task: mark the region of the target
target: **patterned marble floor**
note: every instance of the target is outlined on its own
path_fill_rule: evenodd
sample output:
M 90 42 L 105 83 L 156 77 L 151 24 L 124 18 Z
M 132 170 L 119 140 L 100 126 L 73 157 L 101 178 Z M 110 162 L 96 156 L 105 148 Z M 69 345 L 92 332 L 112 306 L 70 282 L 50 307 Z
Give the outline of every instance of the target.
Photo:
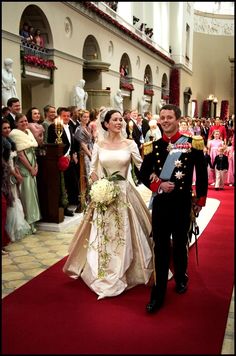
M 37 231 L 36 234 L 27 236 L 19 242 L 12 243 L 6 247 L 10 254 L 2 256 L 2 298 L 3 298 L 54 264 L 67 255 L 68 247 L 78 224 L 78 218 L 76 225 L 73 224 L 62 232 L 44 231 Z M 223 346 L 221 354 L 234 354 L 234 293 L 233 291 L 228 317 Z M 142 195 L 145 201 L 148 201 L 150 196 L 148 191 L 142 190 Z M 76 214 L 77 216 L 79 215 L 82 219 L 82 214 Z

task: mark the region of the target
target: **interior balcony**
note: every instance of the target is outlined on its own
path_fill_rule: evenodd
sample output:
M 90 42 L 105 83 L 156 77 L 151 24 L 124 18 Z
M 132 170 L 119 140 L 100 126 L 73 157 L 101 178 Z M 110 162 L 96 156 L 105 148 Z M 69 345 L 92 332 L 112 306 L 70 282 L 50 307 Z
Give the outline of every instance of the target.
M 154 95 L 154 91 L 153 88 L 154 88 L 152 84 L 145 84 L 144 87 L 144 94 L 149 96 L 153 96 Z
M 29 42 L 22 38 L 20 49 L 21 62 L 22 74 L 22 78 L 26 80 L 32 79 L 36 79 L 43 80 L 41 79 L 49 80 L 52 84 L 53 80 L 53 73 L 55 69 L 57 69 L 54 62 L 52 58 L 52 50 L 48 48 L 39 46 L 33 43 Z

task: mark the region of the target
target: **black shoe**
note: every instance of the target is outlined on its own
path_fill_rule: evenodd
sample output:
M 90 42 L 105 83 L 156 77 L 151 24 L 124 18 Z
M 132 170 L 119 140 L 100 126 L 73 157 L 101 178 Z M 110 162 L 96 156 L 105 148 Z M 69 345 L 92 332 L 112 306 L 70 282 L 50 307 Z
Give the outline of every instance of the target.
M 64 208 L 64 216 L 70 216 L 70 217 L 74 216 L 74 215 L 73 211 L 70 210 L 66 208 L 65 210 Z
M 156 312 L 157 311 L 162 307 L 162 303 L 159 302 L 155 299 L 151 300 L 146 306 L 146 311 L 151 314 L 152 313 Z
M 181 282 L 183 283 L 177 283 L 176 286 L 176 292 L 179 294 L 185 293 L 187 290 L 187 285 L 186 281 L 185 283 Z
M 73 212 L 77 213 L 81 213 L 83 211 L 81 207 L 79 206 L 77 206 L 76 210 Z
M 215 188 L 216 191 L 219 191 L 219 188 Z

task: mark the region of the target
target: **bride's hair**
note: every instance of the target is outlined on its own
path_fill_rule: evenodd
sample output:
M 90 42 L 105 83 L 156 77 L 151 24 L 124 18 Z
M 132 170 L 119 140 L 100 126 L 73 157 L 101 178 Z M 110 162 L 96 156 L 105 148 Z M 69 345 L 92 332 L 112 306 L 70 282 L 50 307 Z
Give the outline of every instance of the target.
M 101 120 L 101 124 L 103 129 L 106 131 L 107 131 L 107 128 L 104 123 L 107 122 L 107 123 L 109 122 L 112 115 L 117 112 L 120 113 L 120 111 L 118 110 L 113 109 L 111 110 L 110 110 L 105 113 L 104 120 Z
M 116 113 L 116 112 L 121 114 L 119 110 L 110 108 L 105 108 L 99 112 L 98 118 L 96 122 L 97 124 L 97 140 L 99 141 L 105 139 L 108 135 L 108 130 L 104 123 L 105 122 L 109 122 L 112 115 L 112 114 Z M 123 120 L 123 124 L 121 132 L 121 135 L 125 138 L 127 138 L 126 127 L 126 123 L 124 119 Z

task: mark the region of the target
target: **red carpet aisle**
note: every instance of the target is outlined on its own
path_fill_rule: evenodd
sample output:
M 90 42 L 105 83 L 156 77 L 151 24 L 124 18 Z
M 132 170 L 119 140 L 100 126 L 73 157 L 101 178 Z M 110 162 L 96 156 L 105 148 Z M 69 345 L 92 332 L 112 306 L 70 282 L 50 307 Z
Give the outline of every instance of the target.
M 80 280 L 76 281 L 70 279 L 61 271 L 65 259 L 57 263 L 46 271 L 3 299 L 2 308 L 2 354 L 9 354 L 220 354 L 222 345 L 234 280 L 234 207 L 233 203 L 234 189 L 227 186 L 224 192 L 216 192 L 210 188 L 209 197 L 221 199 L 221 203 L 210 223 L 205 229 L 198 241 L 200 266 L 196 265 L 195 250 L 191 247 L 189 270 L 190 280 L 188 293 L 181 295 L 177 295 L 174 290 L 174 281 L 170 280 L 165 307 L 155 315 L 147 315 L 144 308 L 149 298 L 149 287 L 139 286 L 117 297 L 97 301 L 96 295 Z

